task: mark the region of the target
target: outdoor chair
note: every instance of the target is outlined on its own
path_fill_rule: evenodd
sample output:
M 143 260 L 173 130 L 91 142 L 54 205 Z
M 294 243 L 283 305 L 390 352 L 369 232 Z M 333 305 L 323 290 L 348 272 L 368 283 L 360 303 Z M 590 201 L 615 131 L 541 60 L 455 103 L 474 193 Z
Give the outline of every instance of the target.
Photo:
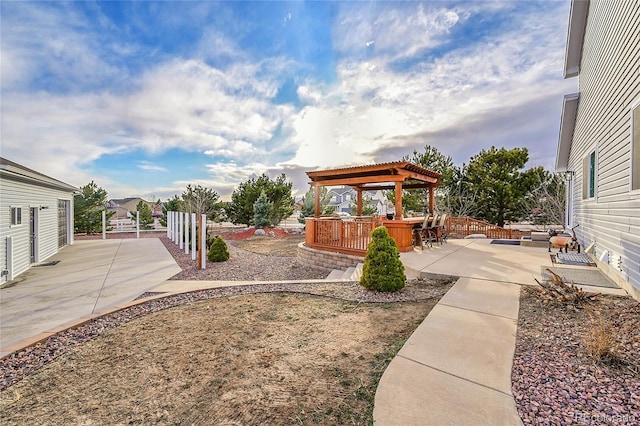
M 433 242 L 437 240 L 437 228 L 439 221 L 440 215 L 437 214 L 432 217 L 430 222 L 427 226 L 422 232 L 422 239 L 424 244 L 425 241 L 429 243 L 430 247 L 433 247 Z
M 422 250 L 424 247 L 424 241 L 430 241 L 424 237 L 428 235 L 428 230 L 432 225 L 433 221 L 435 218 L 426 214 L 423 224 L 414 226 L 413 231 L 413 246 L 419 246 Z
M 441 216 L 439 221 L 436 227 L 436 240 L 441 244 L 447 240 L 448 234 L 446 227 L 446 223 L 447 215 L 446 213 Z

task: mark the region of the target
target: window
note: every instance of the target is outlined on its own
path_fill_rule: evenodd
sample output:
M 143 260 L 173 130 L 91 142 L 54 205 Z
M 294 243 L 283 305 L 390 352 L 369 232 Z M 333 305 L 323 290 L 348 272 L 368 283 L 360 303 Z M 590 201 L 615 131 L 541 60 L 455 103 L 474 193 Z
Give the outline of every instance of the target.
M 596 150 L 594 150 L 584 158 L 583 163 L 583 199 L 589 199 L 596 198 L 597 174 L 597 157 Z
M 631 130 L 631 153 L 632 157 L 631 172 L 631 190 L 640 190 L 640 99 L 632 107 Z
M 11 207 L 11 225 L 20 225 L 22 222 L 22 208 L 20 207 Z

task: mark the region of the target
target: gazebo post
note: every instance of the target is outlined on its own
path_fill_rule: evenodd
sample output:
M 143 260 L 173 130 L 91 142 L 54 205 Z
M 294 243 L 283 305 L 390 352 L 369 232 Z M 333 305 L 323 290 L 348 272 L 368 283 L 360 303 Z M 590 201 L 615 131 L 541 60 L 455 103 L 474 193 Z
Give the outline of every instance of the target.
M 433 186 L 429 186 L 429 212 L 432 216 L 434 213 L 434 203 L 435 205 L 434 198 L 434 188 Z
M 362 189 L 358 188 L 356 188 L 357 194 L 357 216 L 362 216 L 363 208 Z
M 318 185 L 314 183 L 314 196 L 315 202 L 314 211 L 314 215 L 316 218 L 320 217 L 320 190 L 319 185 Z
M 395 184 L 395 219 L 397 220 L 401 220 L 403 216 L 402 197 L 402 192 L 403 182 L 401 181 L 396 181 Z

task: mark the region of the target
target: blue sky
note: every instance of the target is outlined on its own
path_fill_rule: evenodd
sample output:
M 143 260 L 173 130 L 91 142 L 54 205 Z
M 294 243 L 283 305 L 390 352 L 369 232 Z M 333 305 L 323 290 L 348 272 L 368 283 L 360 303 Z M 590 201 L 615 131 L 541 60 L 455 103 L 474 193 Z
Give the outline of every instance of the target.
M 323 2 L 164 2 L 1 2 L 1 156 L 79 187 L 93 180 L 108 191 L 111 198 L 130 196 L 165 199 L 182 192 L 188 183 L 200 183 L 227 197 L 238 183 L 256 175 L 286 173 L 299 194 L 308 188 L 304 171 L 398 160 L 429 143 L 460 164 L 489 146 L 529 148 L 531 165 L 553 168 L 563 95 L 577 90 L 577 81 L 563 80 L 562 75 L 570 1 L 543 1 Z

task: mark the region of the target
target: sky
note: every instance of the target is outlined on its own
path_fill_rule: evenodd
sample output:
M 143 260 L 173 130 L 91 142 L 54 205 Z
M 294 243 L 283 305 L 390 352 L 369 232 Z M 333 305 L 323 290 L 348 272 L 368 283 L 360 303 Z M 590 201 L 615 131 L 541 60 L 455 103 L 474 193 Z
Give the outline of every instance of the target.
M 396 161 L 431 144 L 460 166 L 483 149 L 525 147 L 529 149 L 529 167 L 541 165 L 553 171 L 559 130 L 563 95 L 577 91 L 577 79 L 562 79 L 570 1 L 518 1 L 339 2 L 159 1 L 58 2 L 0 1 L 0 67 L 1 156 L 78 187 L 93 181 L 108 191 L 109 199 L 139 196 L 151 201 L 181 194 L 187 184 L 199 184 L 213 189 L 227 200 L 237 184 L 264 173 L 272 177 L 285 173 L 299 196 L 309 188 L 305 171 Z

